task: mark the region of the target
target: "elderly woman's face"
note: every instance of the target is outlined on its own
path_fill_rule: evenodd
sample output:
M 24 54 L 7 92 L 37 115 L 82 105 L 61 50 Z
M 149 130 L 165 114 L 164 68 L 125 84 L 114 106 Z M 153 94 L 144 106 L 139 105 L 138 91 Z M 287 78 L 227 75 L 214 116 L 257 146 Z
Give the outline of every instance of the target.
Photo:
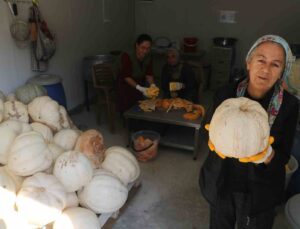
M 137 57 L 139 60 L 143 60 L 146 55 L 150 52 L 151 46 L 151 42 L 147 41 L 144 41 L 139 44 L 136 44 L 136 53 Z
M 285 63 L 285 56 L 284 49 L 278 44 L 270 42 L 266 42 L 259 45 L 253 52 L 247 63 L 247 69 L 249 73 L 250 83 L 249 81 L 251 87 L 262 92 L 265 92 L 272 88 L 278 79 L 280 79 L 284 69 Z
M 171 51 L 170 50 L 167 54 L 167 63 L 172 66 L 177 64 L 178 60 L 178 58 L 175 52 Z

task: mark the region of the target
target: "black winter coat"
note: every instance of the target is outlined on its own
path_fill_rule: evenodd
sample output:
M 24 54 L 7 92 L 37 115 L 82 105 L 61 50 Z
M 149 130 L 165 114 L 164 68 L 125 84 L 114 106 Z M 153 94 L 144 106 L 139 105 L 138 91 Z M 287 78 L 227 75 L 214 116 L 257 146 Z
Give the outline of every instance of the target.
M 299 106 L 297 99 L 286 91 L 284 90 L 283 101 L 270 133 L 275 138 L 275 142 L 272 144 L 275 154 L 270 164 L 239 163 L 237 159 L 230 158 L 222 159 L 213 152 L 210 151 L 201 169 L 199 182 L 203 195 L 211 205 L 216 205 L 220 197 L 228 195 L 232 192 L 243 192 L 249 194 L 251 199 L 251 206 L 248 215 L 254 215 L 272 209 L 282 201 L 284 197 L 285 173 L 285 165 L 289 160 L 297 122 Z M 226 99 L 236 97 L 236 93 L 237 83 L 223 87 L 216 92 L 213 106 L 203 126 L 210 121 L 213 113 L 217 107 Z M 257 101 L 267 110 L 270 101 L 274 90 L 270 90 L 263 99 Z M 246 93 L 244 96 L 254 100 Z

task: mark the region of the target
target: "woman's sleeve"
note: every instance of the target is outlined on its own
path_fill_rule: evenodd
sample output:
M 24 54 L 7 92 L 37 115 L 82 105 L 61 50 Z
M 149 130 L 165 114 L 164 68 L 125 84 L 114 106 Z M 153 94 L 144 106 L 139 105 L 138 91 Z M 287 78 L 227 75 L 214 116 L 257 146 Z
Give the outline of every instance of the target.
M 152 57 L 147 68 L 146 74 L 148 75 L 152 75 L 153 77 L 153 62 Z
M 170 97 L 169 86 L 169 79 L 166 65 L 164 65 L 161 72 L 161 86 L 164 93 L 164 97 L 168 97 L 166 98 Z
M 127 53 L 123 53 L 121 57 L 121 61 L 120 76 L 123 80 L 124 79 L 128 77 L 132 77 L 132 65 L 129 55 Z

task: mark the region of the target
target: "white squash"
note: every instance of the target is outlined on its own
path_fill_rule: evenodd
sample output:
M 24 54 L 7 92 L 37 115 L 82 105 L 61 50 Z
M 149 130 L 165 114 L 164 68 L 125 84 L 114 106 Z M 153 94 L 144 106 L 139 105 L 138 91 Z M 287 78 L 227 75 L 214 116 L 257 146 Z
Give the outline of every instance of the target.
M 75 207 L 77 207 L 79 205 L 79 201 L 77 196 L 76 193 L 77 192 L 68 192 L 66 198 L 66 203 L 64 209 Z
M 30 124 L 26 123 L 16 120 L 7 120 L 3 122 L 0 125 L 0 127 L 4 127 L 2 126 L 8 127 L 16 132 L 17 136 L 18 135 L 22 133 L 28 132 L 32 130 L 32 126 L 31 128 Z
M 30 84 L 25 84 L 19 87 L 15 90 L 15 93 L 17 100 L 23 102 L 21 103 L 27 104 L 37 97 L 47 95 L 47 91 L 46 90 L 43 86 L 35 84 L 32 84 L 28 83 Z
M 53 133 L 51 129 L 46 125 L 41 123 L 35 122 L 34 122 L 30 124 L 33 130 L 40 133 L 44 138 L 47 143 L 49 143 L 53 141 Z
M 91 163 L 86 156 L 81 153 L 77 151 L 69 151 L 60 155 L 56 160 L 53 173 L 63 185 L 67 192 L 73 192 L 78 190 L 85 185 L 89 183 L 93 175 L 93 168 Z
M 102 134 L 98 131 L 94 129 L 90 129 L 82 133 L 81 134 L 77 140 L 75 148 L 76 151 L 79 151 L 86 155 L 94 165 L 94 168 L 99 168 L 100 165 L 104 159 L 105 148 L 104 144 L 104 140 Z
M 85 185 L 83 189 L 78 192 L 78 196 L 80 205 L 88 208 L 92 210 L 96 213 L 106 213 L 115 212 L 123 206 L 127 199 L 128 194 L 128 190 L 126 186 L 113 174 L 109 172 L 102 169 L 96 170 L 92 179 L 87 185 Z
M 15 131 L 8 127 L 0 125 L 0 163 L 6 165 L 8 162 L 8 157 L 9 153 L 14 141 L 17 136 L 17 134 Z
M 53 225 L 53 229 L 100 229 L 100 225 L 97 217 L 95 213 L 90 210 L 84 208 L 78 207 L 73 207 L 75 208 L 70 208 L 66 209 L 60 217 L 55 221 Z
M 0 121 L 1 123 L 4 118 L 4 103 L 2 99 L 0 97 Z
M 8 211 L 2 212 L 2 214 L 0 217 L 0 229 L 31 229 L 36 228 L 29 224 L 28 224 L 27 220 L 18 212 L 13 210 L 14 211 Z
M 230 157 L 239 158 L 250 157 L 263 151 L 267 147 L 269 138 L 270 130 L 268 120 L 268 115 L 258 102 L 243 97 L 238 98 L 226 99 L 216 110 L 212 118 L 209 128 L 209 137 L 216 150 L 226 156 Z
M 14 206 L 16 198 L 16 186 L 13 180 L 3 167 L 0 167 L 0 215 L 1 217 L 1 212 L 10 211 L 14 210 Z
M 8 160 L 8 166 L 11 171 L 17 175 L 22 176 L 28 176 L 33 174 L 37 172 L 43 171 L 47 169 L 51 166 L 53 160 L 52 158 L 52 154 L 47 145 L 43 137 L 40 133 L 33 131 L 27 132 L 22 134 L 15 138 L 14 142 L 9 153 Z
M 62 129 L 54 135 L 54 143 L 60 146 L 67 151 L 73 150 L 75 146 L 77 139 L 79 136 L 79 132 L 72 129 Z
M 131 182 L 135 181 L 139 176 L 140 174 L 140 170 L 139 165 L 136 159 L 132 154 L 131 152 L 126 149 L 122 147 L 116 146 L 115 146 L 108 148 L 105 152 L 105 158 L 102 164 L 101 163 L 101 167 L 113 173 L 114 174 L 126 185 Z
M 64 188 L 55 176 L 43 173 L 37 173 L 32 176 L 25 179 L 23 183 L 22 187 L 18 193 L 16 201 L 17 208 L 19 213 L 26 218 L 29 223 L 37 226 L 41 227 L 56 220 L 61 214 L 66 202 L 66 193 Z
M 58 103 L 47 96 L 43 96 L 39 97 L 36 97 L 33 101 L 28 104 L 28 112 L 30 116 L 35 122 L 39 122 L 45 124 L 50 127 L 53 131 L 57 131 L 61 129 L 62 127 L 61 123 L 61 119 L 59 109 L 59 105 Z
M 48 143 L 48 148 L 49 148 L 52 154 L 53 161 L 55 162 L 58 157 L 63 153 L 66 151 L 60 146 L 54 143 L 50 143 L 49 145 Z
M 9 166 L 4 166 L 2 167 L 5 171 L 11 178 L 14 182 L 16 187 L 16 191 L 17 193 L 20 189 L 25 178 L 21 176 L 16 175 L 7 167 Z
M 6 120 L 10 119 L 11 120 L 16 120 L 21 121 L 27 123 L 29 122 L 29 117 L 27 107 L 26 105 L 18 101 L 8 101 L 4 103 L 4 119 Z
M 70 121 L 66 110 L 65 107 L 64 107 L 60 105 L 59 107 L 60 119 L 62 128 L 68 129 L 66 128 L 71 128 Z

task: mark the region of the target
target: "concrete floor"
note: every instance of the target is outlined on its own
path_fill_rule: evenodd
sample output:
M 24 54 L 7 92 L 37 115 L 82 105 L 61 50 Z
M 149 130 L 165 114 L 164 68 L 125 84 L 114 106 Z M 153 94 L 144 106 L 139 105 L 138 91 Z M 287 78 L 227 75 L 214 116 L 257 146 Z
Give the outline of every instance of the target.
M 205 157 L 205 152 L 207 152 L 206 144 L 202 144 L 200 151 L 199 156 L 197 161 L 192 160 L 192 152 L 170 148 L 159 147 L 159 156 L 153 161 L 144 163 L 140 163 L 141 171 L 141 181 L 142 185 L 137 193 L 129 203 L 126 209 L 120 216 L 112 228 L 117 229 L 198 229 L 209 229 L 209 210 L 208 205 L 202 196 L 198 184 L 198 178 L 200 167 Z M 90 112 L 83 110 L 77 112 L 72 115 L 72 119 L 77 126 L 82 129 L 87 129 L 94 128 L 100 130 L 104 137 L 106 147 L 115 145 L 126 146 L 126 132 L 119 119 L 117 122 L 117 134 L 111 134 L 105 120 L 98 126 L 93 106 Z M 283 205 L 278 210 L 275 222 L 274 229 L 284 229 L 288 228 L 283 211 Z

